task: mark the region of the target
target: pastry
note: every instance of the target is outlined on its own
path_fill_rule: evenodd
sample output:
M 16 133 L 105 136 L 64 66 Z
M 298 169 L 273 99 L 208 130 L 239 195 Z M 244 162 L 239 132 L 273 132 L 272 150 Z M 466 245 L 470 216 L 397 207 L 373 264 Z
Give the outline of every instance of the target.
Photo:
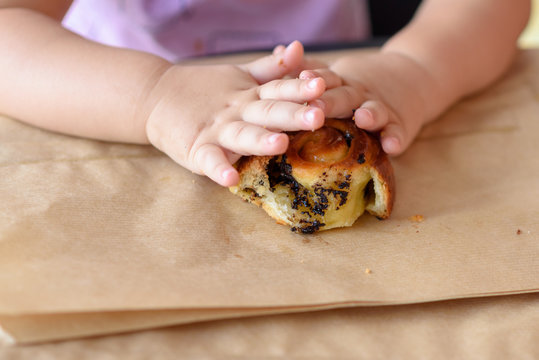
M 351 226 L 365 211 L 381 219 L 388 218 L 392 210 L 395 188 L 393 170 L 388 158 L 381 148 L 379 141 L 372 135 L 356 127 L 352 119 L 326 119 L 324 126 L 316 131 L 302 131 L 288 134 L 290 139 L 289 146 L 285 154 L 276 156 L 255 156 L 243 157 L 235 165 L 241 177 L 238 185 L 230 188 L 231 192 L 252 203 L 261 207 L 280 224 L 289 225 L 292 231 L 306 234 L 338 227 Z

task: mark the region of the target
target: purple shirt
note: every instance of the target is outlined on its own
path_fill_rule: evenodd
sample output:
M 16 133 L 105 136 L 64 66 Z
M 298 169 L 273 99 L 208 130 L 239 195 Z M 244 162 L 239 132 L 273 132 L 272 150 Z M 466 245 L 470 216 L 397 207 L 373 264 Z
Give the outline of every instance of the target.
M 170 61 L 177 61 L 184 58 L 212 54 L 245 50 L 267 49 L 279 44 L 287 44 L 294 40 L 299 40 L 307 45 L 329 43 L 363 41 L 371 35 L 366 0 L 75 0 L 63 21 L 65 27 L 85 37 L 108 45 L 131 48 L 156 54 Z

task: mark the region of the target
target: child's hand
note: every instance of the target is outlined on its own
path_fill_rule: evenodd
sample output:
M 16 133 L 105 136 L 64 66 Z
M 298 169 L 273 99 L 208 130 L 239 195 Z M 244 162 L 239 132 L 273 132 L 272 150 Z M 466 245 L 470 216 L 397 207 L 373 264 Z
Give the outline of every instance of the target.
M 205 66 L 172 66 L 161 78 L 149 97 L 150 114 L 146 123 L 146 134 L 150 142 L 177 162 L 193 172 L 206 175 L 223 186 L 231 186 L 240 181 L 237 172 L 232 165 L 242 155 L 273 155 L 285 152 L 288 145 L 288 137 L 279 131 L 313 130 L 322 126 L 324 122 L 324 114 L 321 109 L 303 104 L 319 97 L 325 91 L 325 81 L 319 78 L 304 80 L 299 79 L 275 80 L 295 71 L 299 66 L 305 66 L 301 44 L 294 42 L 285 50 L 277 48 L 272 55 L 241 66 L 227 65 Z
M 425 120 L 426 107 L 419 91 L 415 92 L 416 86 L 407 79 L 411 76 L 391 76 L 393 69 L 400 69 L 394 74 L 415 74 L 418 82 L 425 78 L 424 74 L 412 64 L 407 63 L 406 59 L 400 59 L 399 56 L 380 54 L 353 59 L 345 58 L 338 61 L 329 69 L 303 70 L 298 78 L 305 80 L 322 77 L 325 81 L 327 90 L 320 98 L 313 101 L 310 105 L 322 108 L 326 117 L 349 117 L 353 115 L 357 126 L 368 131 L 375 132 L 380 131 L 380 138 L 382 146 L 385 152 L 391 155 L 398 155 L 407 149 L 421 128 Z

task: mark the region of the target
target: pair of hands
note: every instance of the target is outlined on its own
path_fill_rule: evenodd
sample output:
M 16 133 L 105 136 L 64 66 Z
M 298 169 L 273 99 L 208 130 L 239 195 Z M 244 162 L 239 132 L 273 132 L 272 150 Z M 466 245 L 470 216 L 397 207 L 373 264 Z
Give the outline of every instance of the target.
M 397 154 L 403 151 L 402 126 L 397 116 L 381 101 L 358 82 L 347 78 L 347 74 L 341 74 L 316 61 L 305 58 L 302 45 L 298 42 L 293 42 L 287 47 L 277 46 L 272 54 L 244 65 L 190 66 L 173 65 L 165 72 L 151 93 L 152 111 L 146 123 L 146 132 L 149 142 L 186 168 L 196 173 L 205 175 L 222 186 L 236 185 L 240 177 L 232 164 L 244 155 L 273 155 L 285 153 L 288 145 L 288 136 L 280 131 L 314 130 L 323 126 L 325 117 L 350 117 L 354 114 L 357 126 L 369 131 L 382 131 L 382 147 L 390 154 Z

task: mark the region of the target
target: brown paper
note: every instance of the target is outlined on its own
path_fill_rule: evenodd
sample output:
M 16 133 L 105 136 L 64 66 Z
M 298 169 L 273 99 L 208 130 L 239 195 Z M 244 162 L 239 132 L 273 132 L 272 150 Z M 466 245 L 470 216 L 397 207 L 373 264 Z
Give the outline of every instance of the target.
M 248 204 L 206 179 L 193 175 L 150 147 L 103 143 L 44 132 L 4 117 L 0 118 L 0 323 L 9 334 L 15 317 L 80 314 L 102 316 L 102 312 L 189 310 L 255 312 L 267 308 L 293 312 L 315 308 L 378 304 L 396 304 L 539 291 L 539 185 L 538 136 L 539 52 L 530 51 L 521 55 L 508 76 L 484 93 L 461 102 L 440 119 L 426 127 L 406 154 L 393 160 L 397 183 L 397 200 L 392 218 L 383 222 L 365 215 L 352 228 L 333 230 L 309 236 L 293 234 L 287 228 L 274 223 L 263 211 Z M 147 327 L 126 320 L 123 329 L 114 324 L 115 331 Z M 39 339 L 61 337 L 52 326 Z
M 115 333 L 174 325 L 187 324 L 211 320 L 215 320 L 287 313 L 292 312 L 302 312 L 346 307 L 343 303 L 338 306 L 321 306 L 303 307 L 296 309 L 289 307 L 271 308 L 207 309 L 158 310 L 111 312 L 19 315 L 0 317 L 0 322 L 6 330 L 0 329 L 0 344 L 31 343 L 47 341 L 53 339 L 68 339 L 80 337 Z
M 360 307 L 327 311 L 209 322 L 129 334 L 63 342 L 49 343 L 34 346 L 0 347 L 0 358 L 14 360 L 53 360 L 128 359 L 132 360 L 161 359 L 390 359 L 539 359 L 539 294 L 481 298 L 408 305 L 369 307 Z

